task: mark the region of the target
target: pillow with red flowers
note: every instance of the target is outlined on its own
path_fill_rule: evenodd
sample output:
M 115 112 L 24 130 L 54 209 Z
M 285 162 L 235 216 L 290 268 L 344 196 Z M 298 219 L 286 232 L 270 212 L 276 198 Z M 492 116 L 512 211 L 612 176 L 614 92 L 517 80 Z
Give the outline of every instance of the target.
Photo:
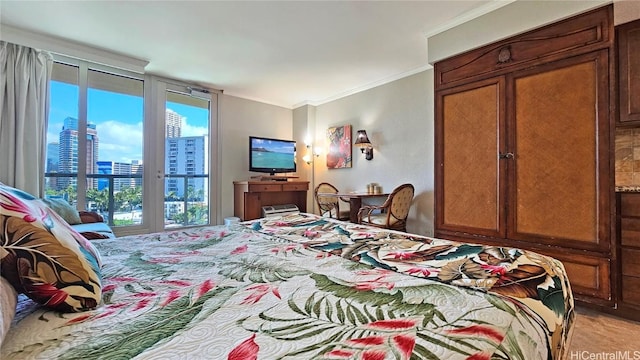
M 75 230 L 41 200 L 27 193 L 0 183 L 0 243 L 2 247 L 0 263 L 0 272 L 14 287 L 19 292 L 25 294 L 33 300 L 52 309 L 64 312 L 77 312 L 95 308 L 101 300 L 101 287 L 100 256 L 95 247 Z

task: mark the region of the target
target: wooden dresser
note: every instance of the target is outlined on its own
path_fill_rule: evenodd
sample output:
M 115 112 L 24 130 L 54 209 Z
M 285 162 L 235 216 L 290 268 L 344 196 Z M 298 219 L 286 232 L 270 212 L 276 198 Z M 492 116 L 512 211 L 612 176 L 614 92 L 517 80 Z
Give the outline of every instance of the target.
M 307 212 L 307 193 L 309 186 L 309 181 L 290 181 L 234 181 L 234 215 L 243 221 L 256 219 L 262 217 L 262 206 L 293 204 L 297 206 L 300 212 Z
M 625 317 L 640 321 L 640 186 L 626 186 L 626 189 L 616 193 L 617 235 L 618 242 L 617 244 L 620 260 L 618 268 L 618 299 L 616 313 Z M 640 128 L 640 19 L 616 26 L 616 43 L 618 63 L 617 73 L 618 77 L 618 109 L 617 128 Z M 632 159 L 637 158 L 632 155 Z
M 620 300 L 619 305 L 620 310 L 625 316 L 640 320 L 640 192 L 617 192 L 618 204 L 618 224 L 620 244 L 621 272 Z

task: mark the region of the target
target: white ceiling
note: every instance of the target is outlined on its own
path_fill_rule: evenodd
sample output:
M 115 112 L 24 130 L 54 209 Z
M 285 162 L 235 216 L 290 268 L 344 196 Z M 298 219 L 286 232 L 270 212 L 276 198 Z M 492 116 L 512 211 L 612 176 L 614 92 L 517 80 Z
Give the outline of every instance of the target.
M 223 90 L 227 94 L 290 108 L 305 104 L 318 104 L 427 69 L 427 37 L 510 2 L 502 0 L 393 1 L 29 1 L 0 0 L 0 23 L 25 31 L 53 36 L 148 61 L 145 72 L 196 83 L 202 86 Z

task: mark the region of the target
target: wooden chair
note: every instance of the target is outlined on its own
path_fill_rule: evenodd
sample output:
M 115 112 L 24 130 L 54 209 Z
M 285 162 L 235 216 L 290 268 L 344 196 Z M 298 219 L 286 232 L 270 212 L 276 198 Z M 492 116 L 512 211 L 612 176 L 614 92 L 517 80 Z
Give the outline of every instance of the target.
M 341 210 L 340 203 L 344 201 L 338 197 L 332 196 L 322 196 L 321 193 L 327 193 L 336 194 L 339 192 L 336 187 L 329 183 L 324 182 L 315 187 L 315 198 L 321 216 L 324 216 L 334 218 L 341 220 L 349 220 L 349 210 L 346 205 L 343 204 L 343 208 Z
M 383 228 L 403 231 L 406 232 L 406 221 L 414 195 L 414 186 L 411 184 L 403 184 L 394 189 L 389 195 L 383 204 L 378 206 L 370 205 L 361 207 L 358 213 L 358 223 Z

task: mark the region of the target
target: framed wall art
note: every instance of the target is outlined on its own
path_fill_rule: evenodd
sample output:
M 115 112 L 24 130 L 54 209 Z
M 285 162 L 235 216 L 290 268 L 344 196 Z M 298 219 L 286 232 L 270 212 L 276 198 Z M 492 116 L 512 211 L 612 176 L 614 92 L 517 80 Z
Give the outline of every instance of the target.
M 326 162 L 328 169 L 347 168 L 352 168 L 352 149 L 351 138 L 352 130 L 351 125 L 343 125 L 345 126 L 331 127 L 327 129 L 327 142 L 329 145 L 329 150 L 327 154 Z

